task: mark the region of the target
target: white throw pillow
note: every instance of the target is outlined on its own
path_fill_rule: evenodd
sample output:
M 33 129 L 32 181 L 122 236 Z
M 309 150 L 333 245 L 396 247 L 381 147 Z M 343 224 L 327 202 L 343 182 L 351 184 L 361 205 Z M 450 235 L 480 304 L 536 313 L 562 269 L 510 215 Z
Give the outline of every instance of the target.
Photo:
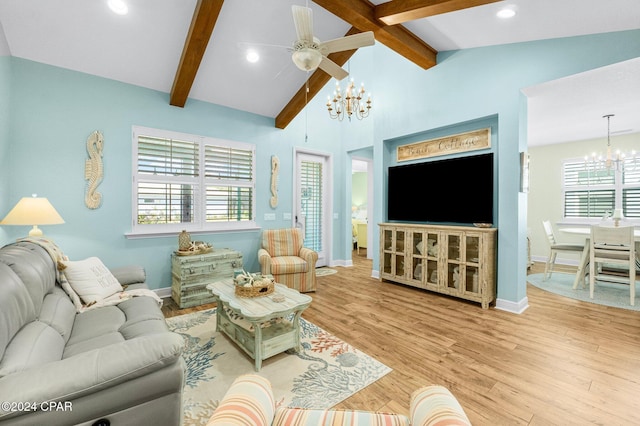
M 96 257 L 91 257 L 81 261 L 69 261 L 63 262 L 65 266 L 64 273 L 69 283 L 85 304 L 89 304 L 102 301 L 105 298 L 123 290 L 122 286 L 105 265 Z

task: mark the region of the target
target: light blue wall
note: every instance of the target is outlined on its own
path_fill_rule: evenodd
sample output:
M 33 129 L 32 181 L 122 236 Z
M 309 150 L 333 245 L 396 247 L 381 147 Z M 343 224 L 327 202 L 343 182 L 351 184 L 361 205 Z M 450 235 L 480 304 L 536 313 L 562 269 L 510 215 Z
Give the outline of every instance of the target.
M 10 101 L 11 97 L 10 90 L 11 86 L 10 81 L 10 76 L 11 56 L 0 56 L 0 211 L 2 215 L 10 209 L 8 191 L 9 187 L 11 172 L 9 165 L 9 143 L 10 121 Z M 0 241 L 4 241 L 7 236 L 4 227 L 0 227 Z M 0 38 L 4 35 L 0 33 Z
M 374 139 L 375 194 L 384 193 L 386 159 L 395 155 L 391 141 L 404 136 L 455 125 L 484 117 L 497 117 L 497 140 L 493 149 L 497 153 L 498 207 L 496 222 L 498 229 L 498 298 L 510 302 L 520 302 L 526 299 L 526 252 L 523 247 L 526 236 L 526 197 L 519 193 L 519 152 L 527 149 L 521 131 L 526 110 L 520 90 L 531 85 L 640 56 L 640 30 L 616 33 L 497 46 L 440 53 L 437 66 L 425 71 L 406 61 L 399 61 L 396 54 L 380 45 L 376 45 L 376 74 L 374 85 L 380 95 L 380 110 L 376 111 Z M 374 223 L 385 221 L 385 203 L 377 203 L 374 215 Z M 378 252 L 378 241 L 373 240 L 373 254 Z M 378 258 L 374 255 L 374 270 L 378 267 Z M 424 193 L 428 194 L 428 183 L 424 182 Z
M 102 258 L 109 267 L 136 262 L 146 267 L 152 289 L 170 286 L 169 255 L 176 247 L 176 237 L 128 240 L 123 235 L 130 230 L 131 202 L 131 125 L 139 125 L 256 143 L 258 167 L 258 224 L 271 228 L 291 225 L 281 215 L 292 210 L 293 146 L 333 154 L 333 211 L 339 218 L 333 221 L 333 260 L 350 259 L 350 154 L 364 148 L 374 153 L 374 193 L 384 195 L 386 168 L 394 152 L 393 142 L 415 135 L 427 135 L 480 119 L 489 119 L 496 130 L 492 149 L 497 155 L 498 207 L 496 221 L 499 228 L 498 298 L 515 303 L 526 298 L 526 254 L 523 243 L 526 236 L 526 197 L 519 193 L 519 152 L 527 149 L 523 129 L 526 106 L 520 88 L 635 57 L 640 56 L 640 31 L 625 32 L 441 53 L 438 66 L 425 71 L 410 63 L 382 45 L 360 50 L 352 59 L 349 67 L 358 84 L 361 79 L 373 91 L 374 109 L 370 118 L 360 122 L 337 122 L 328 118 L 324 102 L 334 83 L 329 84 L 285 130 L 275 129 L 271 119 L 190 100 L 184 109 L 169 106 L 167 94 L 14 58 L 10 61 L 8 80 L 0 57 L 0 90 L 11 88 L 10 101 L 0 100 L 0 108 L 10 106 L 10 164 L 0 186 L 0 193 L 5 193 L 10 207 L 21 197 L 33 193 L 48 197 L 66 220 L 66 224 L 46 227 L 45 231 L 74 259 L 95 255 Z M 86 139 L 93 130 L 103 131 L 105 178 L 99 188 L 104 198 L 102 207 L 91 211 L 84 206 L 84 168 Z M 199 236 L 219 247 L 230 247 L 243 252 L 248 269 L 257 270 L 258 231 Z M 275 211 L 268 205 L 270 158 L 274 153 L 280 157 L 279 206 Z M 24 227 L 2 227 L 1 244 L 26 233 Z M 371 224 L 384 221 L 386 208 L 381 195 L 377 199 Z M 374 256 L 374 271 L 378 268 L 378 240 L 374 237 L 371 249 Z M 266 222 L 261 218 L 274 211 L 278 221 Z M 6 144 L 6 130 L 0 132 L 0 152 Z
M 308 122 L 308 139 L 305 143 L 305 121 L 299 117 L 285 130 L 276 129 L 272 119 L 189 99 L 185 108 L 170 107 L 167 94 L 25 60 L 14 58 L 11 65 L 12 95 L 10 185 L 1 185 L 8 194 L 9 205 L 13 206 L 21 197 L 34 193 L 48 198 L 66 221 L 64 225 L 44 226 L 44 232 L 60 246 L 71 259 L 81 259 L 92 255 L 100 257 L 110 267 L 133 263 L 146 266 L 151 288 L 170 287 L 169 256 L 178 243 L 176 237 L 127 240 L 124 235 L 131 230 L 131 214 L 132 126 L 137 125 L 254 143 L 257 148 L 257 223 L 268 228 L 291 226 L 291 222 L 283 220 L 283 213 L 292 211 L 292 196 L 293 146 L 300 146 L 310 150 L 331 153 L 339 144 L 336 128 L 312 120 Z M 100 130 L 104 136 L 104 178 L 98 189 L 104 195 L 101 208 L 90 210 L 84 204 L 84 165 L 87 157 L 86 140 L 93 130 Z M 243 253 L 247 270 L 259 270 L 256 254 L 259 247 L 259 231 L 200 235 L 198 239 L 212 243 L 216 247 L 230 247 Z M 278 209 L 269 207 L 271 157 L 275 153 L 281 160 Z M 27 227 L 6 227 L 2 229 L 8 234 L 3 243 L 27 234 Z M 340 164 L 333 179 L 342 182 L 345 175 Z M 276 214 L 277 220 L 266 222 L 262 220 L 266 212 Z M 334 195 L 334 204 L 340 208 L 340 195 Z M 345 254 L 338 251 L 334 255 L 339 258 Z

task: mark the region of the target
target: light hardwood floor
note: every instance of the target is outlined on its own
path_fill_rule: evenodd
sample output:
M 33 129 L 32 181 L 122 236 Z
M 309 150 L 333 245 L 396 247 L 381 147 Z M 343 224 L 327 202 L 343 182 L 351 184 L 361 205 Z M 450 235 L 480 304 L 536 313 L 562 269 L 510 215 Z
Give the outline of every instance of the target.
M 393 371 L 381 379 L 339 404 L 336 408 L 344 408 L 408 413 L 410 394 L 421 386 L 432 383 L 444 384 L 455 394 L 474 425 L 640 425 L 640 312 L 606 307 L 565 298 L 528 286 L 529 309 L 518 315 L 494 309 L 482 310 L 479 305 L 413 288 L 371 278 L 371 263 L 362 251 L 360 255 L 353 253 L 354 267 L 336 267 L 338 274 L 318 278 L 318 292 L 309 294 L 315 299 L 302 316 L 391 367 Z M 168 299 L 163 310 L 169 316 L 211 307 L 210 305 L 181 311 Z M 542 272 L 544 265 L 534 265 L 532 272 Z

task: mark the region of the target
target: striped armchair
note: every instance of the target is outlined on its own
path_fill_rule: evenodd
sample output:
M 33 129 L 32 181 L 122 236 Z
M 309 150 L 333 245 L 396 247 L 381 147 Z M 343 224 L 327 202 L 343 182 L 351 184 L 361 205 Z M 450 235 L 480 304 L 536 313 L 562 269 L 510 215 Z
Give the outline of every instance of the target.
M 308 425 L 317 426 L 362 425 L 415 426 L 470 426 L 471 424 L 462 407 L 453 395 L 444 387 L 437 385 L 427 386 L 417 390 L 412 395 L 409 416 L 398 414 L 350 410 L 329 410 L 277 407 L 270 383 L 265 377 L 254 374 L 237 377 L 208 421 L 207 426 L 233 425 L 240 426 L 260 426 L 264 425 L 285 426 Z
M 315 269 L 318 256 L 316 252 L 308 248 L 303 247 L 302 231 L 297 228 L 287 228 L 285 229 L 278 229 L 264 230 L 262 237 L 262 247 L 258 252 L 258 259 L 261 266 L 262 275 L 271 274 L 277 282 L 283 284 L 300 292 L 309 292 L 316 291 L 316 276 Z

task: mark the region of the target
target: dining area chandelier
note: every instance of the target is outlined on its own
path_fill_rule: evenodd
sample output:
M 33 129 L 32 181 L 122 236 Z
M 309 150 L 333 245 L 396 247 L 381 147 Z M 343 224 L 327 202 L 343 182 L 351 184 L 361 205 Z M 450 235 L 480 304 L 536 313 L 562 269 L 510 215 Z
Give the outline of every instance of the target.
M 613 171 L 624 171 L 626 162 L 627 164 L 630 158 L 633 162 L 635 167 L 637 160 L 635 151 L 631 151 L 631 157 L 628 157 L 627 154 L 618 149 L 614 153 L 611 144 L 611 134 L 610 127 L 611 117 L 615 117 L 615 114 L 608 114 L 601 117 L 607 119 L 607 147 L 605 156 L 599 155 L 594 152 L 589 156 L 585 156 L 585 162 L 589 168 L 594 170 Z
M 356 89 L 355 84 L 352 78 L 342 92 L 339 82 L 336 82 L 336 87 L 333 96 L 329 95 L 327 101 L 326 105 L 331 119 L 335 119 L 342 121 L 346 116 L 350 122 L 351 118 L 354 114 L 357 119 L 362 120 L 368 116 L 372 107 L 371 93 L 367 94 L 365 100 L 365 93 L 364 82 L 360 87 Z

